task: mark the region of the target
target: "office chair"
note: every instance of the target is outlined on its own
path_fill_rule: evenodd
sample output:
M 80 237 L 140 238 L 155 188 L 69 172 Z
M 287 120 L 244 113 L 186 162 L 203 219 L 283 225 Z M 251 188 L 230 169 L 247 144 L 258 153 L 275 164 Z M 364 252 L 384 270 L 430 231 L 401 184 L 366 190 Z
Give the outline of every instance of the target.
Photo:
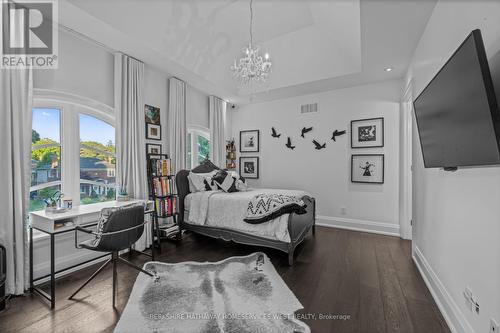
M 118 208 L 104 208 L 101 213 L 97 226 L 97 231 L 93 231 L 82 227 L 77 226 L 75 230 L 75 247 L 80 249 L 82 248 L 94 251 L 105 252 L 109 252 L 111 256 L 97 271 L 92 274 L 88 280 L 69 297 L 70 300 L 99 274 L 108 264 L 113 263 L 113 308 L 115 308 L 116 298 L 117 270 L 116 270 L 118 262 L 122 262 L 131 267 L 143 273 L 153 277 L 153 274 L 135 265 L 119 256 L 119 251 L 130 248 L 142 235 L 144 230 L 144 226 L 147 222 L 144 221 L 144 205 L 131 205 Z M 94 238 L 78 243 L 78 232 L 82 232 L 94 235 Z

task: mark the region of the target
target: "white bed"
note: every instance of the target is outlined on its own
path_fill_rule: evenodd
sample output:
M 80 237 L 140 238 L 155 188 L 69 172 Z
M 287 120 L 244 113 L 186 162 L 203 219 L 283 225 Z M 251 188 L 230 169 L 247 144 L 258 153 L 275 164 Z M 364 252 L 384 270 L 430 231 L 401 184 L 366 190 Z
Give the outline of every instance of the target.
M 288 227 L 289 214 L 285 214 L 273 220 L 259 224 L 251 224 L 244 221 L 245 214 L 250 200 L 257 195 L 263 193 L 277 193 L 301 197 L 308 196 L 308 193 L 302 191 L 267 189 L 253 189 L 248 191 L 228 193 L 221 191 L 212 191 L 198 192 L 187 194 L 184 201 L 185 217 L 185 221 L 189 224 L 216 227 L 239 231 L 256 235 L 269 239 L 290 243 L 290 237 Z

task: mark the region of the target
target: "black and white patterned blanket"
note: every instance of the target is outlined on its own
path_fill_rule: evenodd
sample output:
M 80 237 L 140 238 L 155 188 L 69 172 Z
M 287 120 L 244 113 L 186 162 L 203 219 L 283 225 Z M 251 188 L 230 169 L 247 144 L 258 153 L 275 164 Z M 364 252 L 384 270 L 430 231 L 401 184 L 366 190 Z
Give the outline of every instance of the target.
M 302 214 L 306 213 L 306 205 L 302 199 L 298 197 L 289 195 L 263 193 L 265 194 L 259 194 L 253 197 L 248 204 L 246 215 L 244 219 L 245 222 L 253 224 L 260 224 L 274 219 L 282 215 L 292 213 Z

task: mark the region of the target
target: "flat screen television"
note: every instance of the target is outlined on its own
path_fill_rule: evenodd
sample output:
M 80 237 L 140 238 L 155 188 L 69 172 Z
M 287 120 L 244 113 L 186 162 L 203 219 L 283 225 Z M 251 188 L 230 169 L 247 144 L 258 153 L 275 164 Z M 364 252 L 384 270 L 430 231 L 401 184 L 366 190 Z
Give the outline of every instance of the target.
M 479 166 L 500 164 L 500 115 L 489 67 L 480 30 L 474 30 L 465 40 L 415 100 L 414 107 L 425 167 L 427 168 L 442 167 L 448 170 L 453 170 L 460 166 Z

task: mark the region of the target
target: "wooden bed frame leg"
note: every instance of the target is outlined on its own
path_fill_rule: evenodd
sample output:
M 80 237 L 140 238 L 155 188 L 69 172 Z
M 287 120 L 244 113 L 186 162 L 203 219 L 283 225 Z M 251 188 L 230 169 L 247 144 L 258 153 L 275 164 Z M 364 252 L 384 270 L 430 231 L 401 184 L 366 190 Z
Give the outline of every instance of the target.
M 312 235 L 314 236 L 316 232 L 316 227 L 315 222 L 312 227 Z

